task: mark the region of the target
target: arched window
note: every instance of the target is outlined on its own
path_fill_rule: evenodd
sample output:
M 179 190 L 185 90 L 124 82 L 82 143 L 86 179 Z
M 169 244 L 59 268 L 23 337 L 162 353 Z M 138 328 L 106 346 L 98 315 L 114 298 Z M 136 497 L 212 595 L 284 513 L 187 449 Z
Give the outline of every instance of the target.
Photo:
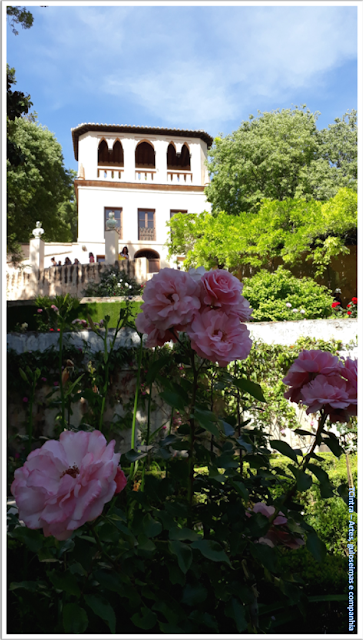
M 102 140 L 99 145 L 98 150 L 98 163 L 99 165 L 103 165 L 108 164 L 109 154 L 108 146 L 105 140 Z
M 111 151 L 108 148 L 108 146 L 105 140 L 102 140 L 99 145 L 98 152 L 98 165 L 105 166 L 118 166 L 123 167 L 124 163 L 123 148 L 119 140 L 116 140 Z
M 180 154 L 177 154 L 176 150 L 173 144 L 171 142 L 168 147 L 167 154 L 167 169 L 172 170 L 178 170 L 183 169 L 190 172 L 190 155 L 189 150 L 186 144 L 183 144 Z
M 155 153 L 154 149 L 150 143 L 145 141 L 139 143 L 136 148 L 135 155 L 135 168 L 155 168 Z
M 110 162 L 112 165 L 119 166 L 124 166 L 124 161 L 123 148 L 119 140 L 116 140 L 113 146 L 113 149 L 110 155 Z

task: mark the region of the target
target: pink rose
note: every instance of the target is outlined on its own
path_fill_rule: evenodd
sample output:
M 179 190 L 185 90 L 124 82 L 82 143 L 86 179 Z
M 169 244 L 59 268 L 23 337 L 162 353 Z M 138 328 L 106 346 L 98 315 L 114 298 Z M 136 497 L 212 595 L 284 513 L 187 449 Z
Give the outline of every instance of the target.
M 200 309 L 201 305 L 199 298 L 200 286 L 188 273 L 168 268 L 164 268 L 150 280 L 146 284 L 143 294 L 144 303 L 142 308 L 142 312 L 138 315 L 137 320 L 144 313 L 150 323 L 154 325 L 157 329 L 165 331 L 173 327 L 178 330 L 191 322 L 196 312 Z
M 222 311 L 206 309 L 203 312 L 197 315 L 191 324 L 188 330 L 188 334 L 191 340 L 191 345 L 198 355 L 211 361 L 216 362 L 223 367 L 233 360 L 241 359 L 245 359 L 249 354 L 252 344 L 247 327 L 241 324 L 237 316 L 228 316 Z
M 51 305 L 51 309 L 52 309 L 56 312 L 60 311 L 59 310 L 56 306 L 57 305 Z
M 19 512 L 19 517 L 31 529 L 43 528 L 44 536 L 53 536 L 60 541 L 70 537 L 72 533 L 86 522 L 95 520 L 102 512 L 104 505 L 111 500 L 115 493 L 122 490 L 125 485 L 125 480 L 118 469 L 120 453 L 114 453 L 114 439 L 108 445 L 102 434 L 98 430 L 91 432 L 77 432 L 65 431 L 61 433 L 59 441 L 49 440 L 42 447 L 31 452 L 23 467 L 15 471 L 15 478 L 11 486 L 11 491 L 15 499 Z
M 116 475 L 114 479 L 116 483 L 116 489 L 115 494 L 119 493 L 126 487 L 127 483 L 127 479 L 124 473 L 119 466 L 117 468 Z
M 159 346 L 163 346 L 167 342 L 171 340 L 176 342 L 176 338 L 174 336 L 170 331 L 166 330 L 162 330 L 157 328 L 144 313 L 139 313 L 136 319 L 135 324 L 137 329 L 140 333 L 148 335 L 145 345 L 148 348 Z M 175 331 L 176 335 L 179 333 Z
M 338 357 L 326 352 L 318 350 L 303 350 L 290 368 L 287 374 L 283 380 L 283 383 L 291 387 L 284 393 L 284 397 L 296 403 L 302 400 L 301 390 L 304 385 L 308 383 L 319 374 L 323 374 L 327 376 L 339 374 L 343 366 Z
M 40 308 L 38 309 L 37 310 L 38 313 L 42 313 L 43 309 Z
M 287 518 L 280 511 L 278 515 L 273 521 L 272 525 L 264 536 L 259 538 L 257 542 L 273 547 L 280 544 L 292 549 L 296 549 L 305 544 L 304 540 L 301 538 L 293 536 L 291 532 L 286 528 L 279 528 L 287 523 Z M 267 518 L 271 517 L 275 511 L 273 505 L 269 506 L 261 502 L 255 504 L 253 508 L 253 512 L 262 514 Z M 246 516 L 251 517 L 247 511 Z
M 206 272 L 202 277 L 201 282 L 202 287 L 201 294 L 201 299 L 203 304 L 211 308 L 219 309 L 230 315 L 237 315 L 243 321 L 247 321 L 250 317 L 252 313 L 252 309 L 249 305 L 248 301 L 241 295 L 243 286 L 241 282 L 234 276 L 227 271 L 221 269 L 217 269 Z
M 330 415 L 330 419 L 335 422 L 346 422 L 350 415 L 355 415 L 356 411 L 357 397 L 350 393 L 351 389 L 350 383 L 338 375 L 328 377 L 323 375 L 318 375 L 315 379 L 303 387 L 301 391 L 302 399 L 303 403 L 308 406 L 306 413 L 314 413 L 323 408 Z M 345 410 L 338 412 L 335 410 Z

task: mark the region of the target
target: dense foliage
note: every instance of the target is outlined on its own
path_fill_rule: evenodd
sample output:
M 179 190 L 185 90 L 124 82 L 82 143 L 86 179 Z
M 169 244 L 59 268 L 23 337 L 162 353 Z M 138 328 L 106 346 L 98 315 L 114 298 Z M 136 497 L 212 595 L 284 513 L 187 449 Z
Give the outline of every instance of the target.
M 253 309 L 253 318 L 256 322 L 327 318 L 332 316 L 332 309 L 333 297 L 327 288 L 318 284 L 311 278 L 298 278 L 294 276 L 280 265 L 276 271 L 272 273 L 262 269 L 251 278 L 245 281 L 244 288 L 244 294 L 249 301 Z
M 302 198 L 324 200 L 335 196 L 339 188 L 346 187 L 357 190 L 357 119 L 355 110 L 346 113 L 326 129 L 319 131 L 316 124 L 319 113 L 312 114 L 305 106 L 298 108 L 259 113 L 257 118 L 251 115 L 249 120 L 242 122 L 238 130 L 229 135 L 216 137 L 212 148 L 209 152 L 210 159 L 208 165 L 212 179 L 211 183 L 206 189 L 207 198 L 212 203 L 213 213 L 225 211 L 229 214 L 237 215 L 247 212 L 257 212 L 263 199 L 283 201 L 287 199 Z
M 66 170 L 63 164 L 63 157 L 61 147 L 51 132 L 45 127 L 36 122 L 27 120 L 23 118 L 15 118 L 13 122 L 8 122 L 8 136 L 16 146 L 20 148 L 25 158 L 24 163 L 14 167 L 7 161 L 7 196 L 8 250 L 11 251 L 12 243 L 27 242 L 37 220 L 41 220 L 44 230 L 43 240 L 48 241 L 70 242 L 74 240 L 76 212 L 76 207 L 73 183 L 75 172 Z
M 203 266 L 210 268 L 217 265 L 235 271 L 244 266 L 254 269 L 271 265 L 274 259 L 280 258 L 289 266 L 301 263 L 305 259 L 311 260 L 314 266 L 314 271 L 317 276 L 323 273 L 334 256 L 350 253 L 347 244 L 357 244 L 357 195 L 352 189 L 342 188 L 337 194 L 325 203 L 319 201 L 287 198 L 283 201 L 275 201 L 264 200 L 255 213 L 247 213 L 231 216 L 224 210 L 212 215 L 206 212 L 199 214 L 176 214 L 170 221 L 170 231 L 168 243 L 169 257 L 184 254 L 186 267 Z

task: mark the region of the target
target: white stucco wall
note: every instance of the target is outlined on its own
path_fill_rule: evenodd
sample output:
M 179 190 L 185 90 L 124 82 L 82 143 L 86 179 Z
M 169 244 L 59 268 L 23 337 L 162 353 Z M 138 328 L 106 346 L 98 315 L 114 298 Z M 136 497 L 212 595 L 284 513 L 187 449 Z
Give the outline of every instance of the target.
M 127 245 L 131 259 L 137 250 L 148 247 L 155 250 L 161 255 L 161 268 L 170 264 L 166 261 L 167 249 L 163 246 L 167 239 L 168 228 L 165 223 L 170 220 L 170 209 L 186 210 L 190 213 L 200 213 L 205 210 L 210 211 L 210 204 L 206 202 L 205 196 L 203 192 L 141 190 L 121 188 L 106 188 L 101 186 L 99 187 L 80 186 L 78 193 L 79 207 L 78 238 L 79 245 L 87 245 L 87 251 L 91 251 L 95 254 L 104 254 L 104 207 L 122 208 L 122 237 L 119 243 L 120 247 Z M 138 242 L 138 212 L 139 208 L 155 209 L 156 241 Z

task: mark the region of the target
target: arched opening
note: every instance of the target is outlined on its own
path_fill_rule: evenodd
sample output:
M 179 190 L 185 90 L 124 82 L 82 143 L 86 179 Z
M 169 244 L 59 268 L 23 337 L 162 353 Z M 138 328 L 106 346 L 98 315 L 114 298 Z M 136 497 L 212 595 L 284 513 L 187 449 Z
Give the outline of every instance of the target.
M 108 164 L 109 152 L 108 146 L 105 140 L 102 140 L 99 145 L 98 150 L 98 163 L 99 165 L 103 165 Z
M 124 167 L 124 160 L 123 149 L 122 145 L 119 140 L 116 140 L 111 151 L 108 148 L 108 146 L 105 140 L 102 140 L 99 145 L 98 152 L 98 165 L 105 166 L 115 166 Z
M 135 167 L 138 169 L 142 169 L 155 168 L 155 152 L 153 147 L 149 142 L 144 141 L 139 143 L 136 148 L 135 155 Z
M 137 251 L 134 255 L 134 259 L 139 258 L 146 257 L 149 262 L 149 273 L 156 273 L 160 271 L 160 256 L 158 252 L 152 249 L 145 248 L 147 249 L 142 249 Z
M 123 167 L 124 165 L 124 159 L 123 148 L 119 140 L 116 140 L 113 146 L 113 148 L 110 154 L 110 164 Z
M 170 143 L 167 150 L 167 169 L 172 170 L 178 170 L 183 169 L 186 171 L 190 171 L 190 155 L 189 150 L 186 144 L 183 144 L 180 154 L 177 154 L 174 144 Z

